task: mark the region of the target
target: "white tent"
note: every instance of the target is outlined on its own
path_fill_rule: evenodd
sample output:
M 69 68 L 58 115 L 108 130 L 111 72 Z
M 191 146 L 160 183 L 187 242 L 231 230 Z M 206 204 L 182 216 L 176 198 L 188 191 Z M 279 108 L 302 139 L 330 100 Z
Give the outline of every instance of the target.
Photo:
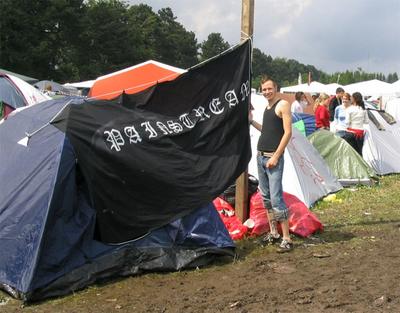
M 293 86 L 285 87 L 281 88 L 280 91 L 285 93 L 296 92 L 300 91 L 308 93 L 319 93 L 326 92 L 326 85 L 318 82 L 316 81 L 312 81 L 309 86 L 307 83 Z
M 392 86 L 393 95 L 399 97 L 400 97 L 400 80 L 397 81 L 391 84 Z
M 393 98 L 386 102 L 385 109 L 385 111 L 392 115 L 397 121 L 400 121 L 400 98 Z
M 375 79 L 367 81 L 359 82 L 347 85 L 343 87 L 345 91 L 351 94 L 355 92 L 359 92 L 364 96 L 377 96 L 394 93 L 394 89 L 392 85 L 388 83 Z
M 85 81 L 72 83 L 67 83 L 63 85 L 66 86 L 71 86 L 79 89 L 86 88 L 91 88 L 93 85 L 95 81 L 96 80 L 89 80 Z
M 363 149 L 363 157 L 366 162 L 380 175 L 392 173 L 400 173 L 400 128 L 399 121 L 391 125 L 386 122 L 379 113 L 378 111 L 371 111 L 371 112 L 382 126 L 385 129 L 379 130 L 371 120 L 366 127 L 366 132 Z
M 292 86 L 284 87 L 280 88 L 280 92 L 285 93 L 294 93 L 299 91 L 303 91 L 306 87 L 309 84 L 304 83 L 302 84 L 300 84 Z
M 336 192 L 343 187 L 332 173 L 324 160 L 319 153 L 308 140 L 305 136 L 300 133 L 296 128 L 293 128 L 291 141 L 289 143 L 285 155 L 285 166 L 283 178 L 283 190 L 289 193 L 295 195 L 309 207 L 313 205 L 316 201 L 329 194 Z
M 395 89 L 400 91 L 400 80 L 397 81 L 392 83 L 392 85 Z
M 399 103 L 394 100 L 400 98 L 400 80 L 397 81 L 391 84 L 391 93 L 382 95 L 381 98 L 382 108 L 384 108 L 386 110 L 389 101 L 390 102 L 391 102 L 392 109 L 394 109 L 393 107 L 394 103 Z M 400 120 L 400 114 L 396 113 L 396 114 L 389 112 L 390 114 L 398 116 L 395 118 L 399 120 Z
M 297 129 L 293 128 L 293 135 L 284 155 L 285 161 L 285 165 L 283 177 L 283 187 L 284 191 L 294 195 L 304 203 L 308 208 L 319 199 L 342 188 L 338 180 L 334 177 L 323 159 L 317 151 L 307 139 Z M 260 132 L 251 126 L 250 132 L 252 147 L 252 158 L 249 164 L 248 172 L 254 176 L 258 177 L 257 164 L 257 144 Z M 266 100 L 263 96 L 252 94 L 251 98 L 254 109 L 253 113 L 253 117 L 256 122 L 262 123 L 263 113 L 267 104 Z
M 15 76 L 8 74 L 7 75 L 12 81 L 22 94 L 27 102 L 28 106 L 36 104 L 50 99 L 52 98 L 44 94 L 28 83 L 21 79 Z
M 329 95 L 336 95 L 336 90 L 338 87 L 342 87 L 344 89 L 342 85 L 335 83 L 331 83 L 326 85 L 325 93 L 327 93 Z

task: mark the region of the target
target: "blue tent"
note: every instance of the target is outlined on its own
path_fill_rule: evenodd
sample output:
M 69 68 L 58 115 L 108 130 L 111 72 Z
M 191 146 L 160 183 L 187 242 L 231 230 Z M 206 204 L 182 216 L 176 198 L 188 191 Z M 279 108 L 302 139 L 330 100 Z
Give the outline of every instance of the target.
M 55 296 L 66 294 L 100 280 L 118 276 L 132 275 L 145 271 L 167 271 L 195 267 L 206 264 L 216 256 L 223 255 L 233 255 L 234 245 L 229 235 L 212 204 L 197 210 L 139 239 L 118 244 L 106 244 L 96 240 L 96 211 L 90 204 L 90 199 L 77 163 L 74 150 L 65 133 L 49 123 L 71 101 L 76 103 L 85 100 L 79 99 L 64 98 L 45 102 L 27 108 L 10 117 L 0 124 L 0 178 L 1 182 L 0 203 L 0 287 L 16 297 L 28 302 Z M 32 134 L 26 146 L 26 133 Z
M 306 136 L 308 136 L 312 134 L 316 130 L 315 117 L 316 116 L 304 113 L 292 113 L 292 123 L 295 123 L 301 121 L 304 123 L 305 133 Z

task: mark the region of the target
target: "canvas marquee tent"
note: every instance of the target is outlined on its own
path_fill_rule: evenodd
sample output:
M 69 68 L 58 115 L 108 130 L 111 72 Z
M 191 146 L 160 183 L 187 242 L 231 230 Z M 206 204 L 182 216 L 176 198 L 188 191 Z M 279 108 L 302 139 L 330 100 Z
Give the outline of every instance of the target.
M 359 92 L 364 96 L 372 96 L 379 95 L 390 94 L 394 92 L 394 90 L 391 84 L 375 79 L 372 80 L 359 82 L 351 84 L 346 85 L 343 87 L 345 91 L 351 94 L 355 92 Z
M 309 84 L 305 83 L 303 84 L 285 87 L 281 88 L 281 92 L 289 93 L 294 93 L 298 91 L 301 91 L 307 93 L 325 93 L 329 95 L 335 95 L 336 93 L 336 89 L 339 87 L 345 88 L 341 85 L 336 83 L 327 84 L 323 84 L 319 82 L 315 81 L 314 81 Z
M 329 95 L 336 95 L 336 91 L 339 87 L 343 88 L 343 86 L 337 83 L 331 83 L 326 85 L 325 90 L 324 92 Z
M 89 80 L 80 82 L 67 83 L 63 85 L 66 86 L 71 86 L 79 89 L 88 88 L 90 89 L 93 85 L 95 81 L 96 80 Z
M 307 93 L 317 93 L 326 92 L 326 85 L 318 82 L 314 81 L 309 84 L 306 83 L 298 85 L 286 87 L 281 88 L 280 91 L 285 93 L 288 92 L 294 93 L 295 92 L 301 91 Z
M 175 79 L 179 75 L 185 72 L 185 70 L 161 63 L 156 61 L 151 60 L 113 73 L 98 77 L 95 81 L 89 92 L 88 96 L 99 99 L 112 99 L 124 92 L 128 94 L 132 94 L 138 92 L 156 84 L 156 83 Z
M 398 81 L 392 83 L 392 87 L 397 95 L 400 96 L 400 80 L 396 80 Z
M 281 88 L 281 92 L 289 93 L 294 93 L 298 91 L 302 91 L 308 93 L 325 93 L 329 95 L 335 95 L 337 87 L 342 87 L 345 91 L 351 94 L 355 92 L 360 92 L 364 96 L 380 96 L 385 95 L 400 94 L 400 88 L 397 82 L 391 84 L 375 79 L 372 80 L 359 82 L 351 84 L 345 85 L 340 85 L 336 83 L 324 84 L 314 81 L 309 84 L 304 83 L 299 85 L 290 86 Z

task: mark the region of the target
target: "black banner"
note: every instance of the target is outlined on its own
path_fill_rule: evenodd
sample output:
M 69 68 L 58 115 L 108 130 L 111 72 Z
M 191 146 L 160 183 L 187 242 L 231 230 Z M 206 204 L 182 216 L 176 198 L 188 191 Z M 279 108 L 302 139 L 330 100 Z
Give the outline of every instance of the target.
M 96 100 L 77 105 L 70 105 L 53 124 L 65 131 L 76 151 L 78 162 L 89 190 L 89 197 L 97 211 L 97 224 L 101 240 L 110 243 L 118 243 L 139 237 L 184 215 L 207 204 L 227 188 L 246 168 L 251 156 L 248 119 L 248 108 L 250 101 L 250 43 L 248 41 L 229 52 L 183 74 L 173 81 L 161 83 L 142 92 L 109 101 Z

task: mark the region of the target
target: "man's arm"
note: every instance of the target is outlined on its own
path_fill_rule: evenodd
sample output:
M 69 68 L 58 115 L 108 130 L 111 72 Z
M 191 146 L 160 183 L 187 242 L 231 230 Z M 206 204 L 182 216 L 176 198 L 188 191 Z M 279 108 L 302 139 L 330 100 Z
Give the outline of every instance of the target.
M 254 127 L 261 132 L 262 129 L 262 125 L 257 122 L 254 120 L 253 119 L 253 115 L 251 109 L 249 112 L 249 123 Z
M 253 119 L 250 123 L 251 125 L 261 132 L 262 128 L 262 125 L 257 122 L 254 120 Z

